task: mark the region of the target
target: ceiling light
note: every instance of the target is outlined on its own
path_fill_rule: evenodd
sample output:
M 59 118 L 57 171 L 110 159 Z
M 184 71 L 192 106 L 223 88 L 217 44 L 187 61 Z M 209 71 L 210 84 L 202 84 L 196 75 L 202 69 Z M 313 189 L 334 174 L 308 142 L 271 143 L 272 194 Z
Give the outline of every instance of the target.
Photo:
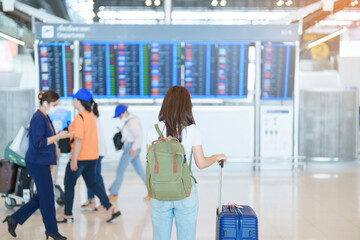
M 1 37 L 16 43 L 19 45 L 24 46 L 25 44 L 26 43 L 22 41 L 8 35 L 1 32 L 0 33 L 0 37 Z
M 356 0 L 353 2 L 357 5 L 359 3 L 358 0 Z
M 338 36 L 347 31 L 346 27 L 345 27 L 340 30 L 333 33 L 324 37 L 313 42 L 309 44 L 308 43 L 307 49 L 309 49 L 313 47 L 331 39 Z
M 214 8 L 215 7 L 218 5 L 218 1 L 216 0 L 212 0 L 211 4 Z
M 151 6 L 152 5 L 152 1 L 150 0 L 146 0 L 145 3 L 146 6 Z
M 220 2 L 220 6 L 224 7 L 225 5 L 226 7 L 227 1 L 225 0 L 221 0 Z
M 293 2 L 292 0 L 288 0 L 285 4 L 287 5 L 285 6 L 290 6 L 294 3 Z
M 351 6 L 354 6 L 357 5 L 353 2 L 351 2 Z
M 280 6 L 279 7 L 283 5 L 284 3 L 284 1 L 283 0 L 279 0 L 276 4 L 278 5 L 276 6 Z
M 155 0 L 154 3 L 155 6 L 160 6 L 160 2 L 161 4 L 160 0 Z

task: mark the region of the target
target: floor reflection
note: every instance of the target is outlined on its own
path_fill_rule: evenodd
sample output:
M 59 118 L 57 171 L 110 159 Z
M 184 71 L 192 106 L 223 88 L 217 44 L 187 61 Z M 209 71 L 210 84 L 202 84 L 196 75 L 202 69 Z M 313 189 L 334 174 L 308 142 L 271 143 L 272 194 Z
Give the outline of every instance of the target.
M 272 170 L 255 173 L 239 166 L 228 165 L 224 172 L 223 204 L 232 203 L 251 205 L 255 210 L 259 219 L 259 239 L 273 240 L 304 240 L 308 239 L 325 240 L 355 240 L 360 239 L 360 175 L 359 167 L 324 170 L 307 169 L 306 171 L 293 172 L 288 170 Z M 102 214 L 80 209 L 80 205 L 86 200 L 86 187 L 82 179 L 78 180 L 74 205 L 74 212 L 75 222 L 71 224 L 65 224 L 59 225 L 60 232 L 70 239 L 141 240 L 152 240 L 152 230 L 149 204 L 142 199 L 146 194 L 146 188 L 135 173 L 128 171 L 119 194 L 117 206 L 122 213 L 121 217 L 112 223 L 106 223 L 106 213 Z M 217 206 L 218 188 L 217 170 L 196 171 L 195 174 L 199 183 L 198 188 L 200 203 L 197 231 L 197 239 L 206 240 L 215 238 L 215 210 Z M 24 225 L 17 228 L 17 239 L 41 239 L 45 237 L 41 216 L 37 211 Z M 0 240 L 13 239 L 7 232 L 6 224 L 0 224 Z M 113 179 L 113 170 L 104 171 L 105 186 L 109 186 Z M 0 199 L 0 212 L 3 217 L 14 212 L 5 208 L 3 199 Z M 58 216 L 63 213 L 63 208 L 59 207 L 57 211 Z M 174 226 L 172 239 L 176 239 Z M 59 182 L 63 181 L 60 176 Z

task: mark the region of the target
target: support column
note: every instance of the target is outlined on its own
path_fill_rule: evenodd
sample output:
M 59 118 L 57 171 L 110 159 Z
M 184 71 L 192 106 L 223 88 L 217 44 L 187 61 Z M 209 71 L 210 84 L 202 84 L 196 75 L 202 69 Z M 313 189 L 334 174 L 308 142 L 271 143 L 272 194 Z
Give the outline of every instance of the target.
M 165 15 L 164 19 L 165 24 L 171 24 L 172 20 L 171 16 L 172 10 L 172 0 L 164 0 L 164 13 Z
M 74 63 L 73 71 L 74 77 L 73 82 L 74 80 L 73 89 L 73 93 L 76 93 L 80 88 L 80 79 L 79 75 L 80 71 L 80 61 L 79 54 L 80 50 L 79 48 L 80 44 L 79 41 L 74 41 L 74 55 L 73 57 L 74 61 L 73 65 Z
M 74 40 L 74 47 L 73 58 L 74 60 L 73 65 L 74 63 L 73 70 L 73 77 L 74 75 L 73 82 L 74 80 L 73 89 L 73 94 L 75 94 L 80 88 L 81 87 L 80 82 L 80 48 L 80 43 L 77 39 L 75 42 Z M 72 112 L 74 118 L 77 113 L 75 107 L 73 107 Z
M 33 88 L 35 91 L 34 101 L 35 107 L 40 107 L 39 104 L 38 98 L 37 98 L 40 91 L 41 91 L 40 86 L 40 77 L 39 60 L 39 50 L 38 48 L 39 40 L 35 40 L 34 43 L 34 57 L 36 77 L 37 81 L 35 81 L 35 86 L 34 84 Z
M 254 158 L 254 168 L 252 168 L 256 171 L 260 170 L 260 166 L 259 165 L 261 161 L 260 158 L 260 122 L 261 102 L 260 104 L 261 98 L 261 60 L 262 62 L 261 53 L 261 42 L 257 41 L 255 44 L 255 81 L 254 108 L 254 112 L 255 116 L 254 117 L 255 121 L 254 130 Z
M 299 41 L 296 41 L 296 52 L 294 80 L 294 84 L 293 103 L 293 114 L 294 112 L 293 121 L 293 157 L 294 155 L 293 162 L 293 169 L 297 169 L 298 168 L 299 146 L 299 111 L 300 95 L 299 80 L 300 62 L 299 57 L 300 59 L 300 45 Z

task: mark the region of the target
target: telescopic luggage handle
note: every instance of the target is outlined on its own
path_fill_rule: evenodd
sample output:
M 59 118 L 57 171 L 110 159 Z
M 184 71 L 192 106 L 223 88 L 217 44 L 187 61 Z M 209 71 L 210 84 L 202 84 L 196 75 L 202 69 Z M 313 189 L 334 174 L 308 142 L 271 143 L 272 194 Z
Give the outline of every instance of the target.
M 223 178 L 223 174 L 224 160 L 220 160 L 219 163 L 219 181 L 218 185 L 219 183 L 218 190 L 218 213 L 219 215 L 222 211 L 222 192 Z

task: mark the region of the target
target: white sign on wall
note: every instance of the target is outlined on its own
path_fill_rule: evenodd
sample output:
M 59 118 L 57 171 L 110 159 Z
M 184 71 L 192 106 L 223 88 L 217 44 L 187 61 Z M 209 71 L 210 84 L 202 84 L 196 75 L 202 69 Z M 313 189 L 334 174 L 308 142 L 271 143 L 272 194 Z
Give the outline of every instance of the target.
M 292 156 L 293 144 L 293 110 L 292 106 L 262 106 L 261 109 L 261 142 L 260 140 L 261 156 L 264 157 L 287 157 Z

